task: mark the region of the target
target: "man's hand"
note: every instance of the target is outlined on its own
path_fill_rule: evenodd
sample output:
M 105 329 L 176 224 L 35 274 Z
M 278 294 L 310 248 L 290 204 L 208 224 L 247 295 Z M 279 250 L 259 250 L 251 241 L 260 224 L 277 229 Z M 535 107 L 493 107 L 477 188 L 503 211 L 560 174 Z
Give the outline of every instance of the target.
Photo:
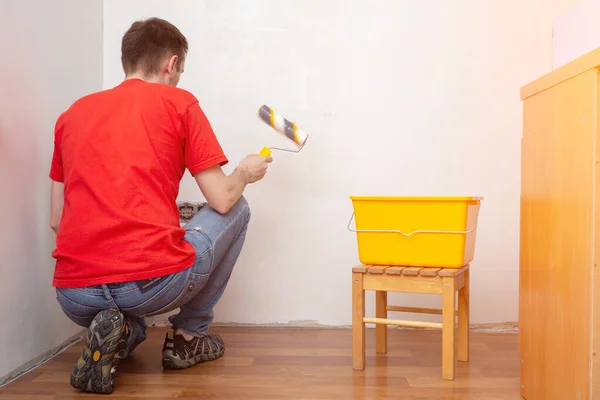
M 273 161 L 271 157 L 266 157 L 255 155 L 249 155 L 239 163 L 234 172 L 228 176 L 223 172 L 221 167 L 217 165 L 206 169 L 195 175 L 194 177 L 199 187 L 206 199 L 210 207 L 222 214 L 226 214 L 234 204 L 235 205 L 242 195 L 246 185 L 256 182 L 264 178 L 269 164 Z
M 249 155 L 241 161 L 238 165 L 236 169 L 238 170 L 245 176 L 247 184 L 254 183 L 264 178 L 267 171 L 268 165 L 270 163 L 273 161 L 271 157 L 265 157 L 257 155 Z

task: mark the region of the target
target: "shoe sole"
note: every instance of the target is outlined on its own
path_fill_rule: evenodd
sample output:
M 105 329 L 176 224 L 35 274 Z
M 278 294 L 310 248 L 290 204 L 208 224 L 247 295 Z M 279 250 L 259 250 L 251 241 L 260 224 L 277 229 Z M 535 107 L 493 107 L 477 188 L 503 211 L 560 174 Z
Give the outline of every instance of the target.
M 114 386 L 114 382 L 113 375 L 115 371 L 116 362 L 115 355 L 118 349 L 118 345 L 124 331 L 124 317 L 119 311 L 112 309 L 102 311 L 96 315 L 86 333 L 86 340 L 84 349 L 81 356 L 75 365 L 71 377 L 71 386 L 79 390 L 88 392 L 109 394 L 113 392 Z

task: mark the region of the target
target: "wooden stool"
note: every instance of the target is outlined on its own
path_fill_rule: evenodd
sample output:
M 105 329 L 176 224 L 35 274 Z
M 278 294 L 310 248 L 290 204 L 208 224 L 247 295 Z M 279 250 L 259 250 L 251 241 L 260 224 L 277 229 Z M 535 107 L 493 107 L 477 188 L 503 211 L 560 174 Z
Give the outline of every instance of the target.
M 442 378 L 448 380 L 454 380 L 456 360 L 468 362 L 469 352 L 469 264 L 459 269 L 403 267 L 359 266 L 352 269 L 353 327 L 353 369 L 363 371 L 365 363 L 365 323 L 376 323 L 376 353 L 387 354 L 387 325 L 442 329 Z M 409 307 L 387 306 L 387 295 L 389 291 L 443 295 L 443 306 L 441 310 Z M 395 320 L 387 319 L 388 311 L 433 314 L 442 315 L 442 323 Z M 376 290 L 376 318 L 365 318 L 365 290 Z M 458 353 L 456 350 L 456 316 L 458 316 Z M 456 294 L 458 290 L 458 311 L 456 311 Z

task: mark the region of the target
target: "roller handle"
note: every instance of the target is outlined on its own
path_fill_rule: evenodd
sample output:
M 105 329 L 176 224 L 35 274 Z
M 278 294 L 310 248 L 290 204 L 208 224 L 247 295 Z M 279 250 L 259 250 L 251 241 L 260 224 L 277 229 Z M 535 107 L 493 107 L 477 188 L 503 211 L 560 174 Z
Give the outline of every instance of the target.
M 263 147 L 259 153 L 259 156 L 269 157 L 271 155 L 271 151 L 267 146 Z

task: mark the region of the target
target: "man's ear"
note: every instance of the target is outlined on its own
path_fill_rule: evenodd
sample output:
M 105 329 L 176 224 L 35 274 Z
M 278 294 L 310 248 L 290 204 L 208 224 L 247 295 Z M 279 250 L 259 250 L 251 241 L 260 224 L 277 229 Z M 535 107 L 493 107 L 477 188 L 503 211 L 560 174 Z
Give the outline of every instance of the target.
M 167 72 L 170 74 L 174 73 L 176 71 L 177 67 L 178 57 L 177 55 L 173 55 L 169 60 L 167 66 Z

